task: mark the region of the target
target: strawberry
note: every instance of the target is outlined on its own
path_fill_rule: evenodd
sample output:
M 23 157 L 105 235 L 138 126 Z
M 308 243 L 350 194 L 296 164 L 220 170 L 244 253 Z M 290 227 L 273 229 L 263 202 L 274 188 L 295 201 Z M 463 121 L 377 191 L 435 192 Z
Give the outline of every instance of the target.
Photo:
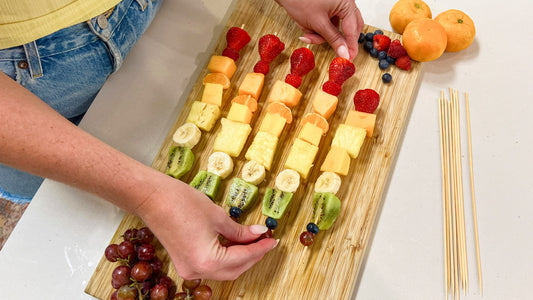
M 258 49 L 261 59 L 262 60 L 268 63 L 272 62 L 285 48 L 284 43 L 280 41 L 280 40 L 277 36 L 270 34 L 260 37 L 258 44 Z
M 406 51 L 399 40 L 397 39 L 395 39 L 395 40 L 391 42 L 387 54 L 393 58 L 398 58 L 402 56 L 407 55 Z
M 323 84 L 322 89 L 325 92 L 334 96 L 338 96 L 341 93 L 342 89 L 341 85 L 332 80 L 328 80 Z
M 375 48 L 379 51 L 387 51 L 391 43 L 391 39 L 387 36 L 380 34 L 375 34 L 373 38 L 373 47 Z
M 231 48 L 228 47 L 224 49 L 222 53 L 222 56 L 225 56 L 230 58 L 234 60 L 236 62 L 239 57 L 239 52 Z
M 405 55 L 398 58 L 397 58 L 395 63 L 398 68 L 405 70 L 410 70 L 411 66 L 411 61 L 408 55 Z
M 355 67 L 352 62 L 344 58 L 336 57 L 331 63 L 329 67 L 329 79 L 335 82 L 340 85 L 341 85 L 349 78 L 355 73 Z
M 307 48 L 303 47 L 301 48 L 295 49 L 290 58 L 291 66 L 291 73 L 302 77 L 311 71 L 315 66 L 315 62 L 313 53 Z
M 288 74 L 285 79 L 285 82 L 291 85 L 296 88 L 297 88 L 301 85 L 302 81 L 302 77 L 299 76 L 295 74 Z
M 228 47 L 236 51 L 240 51 L 251 39 L 250 37 L 246 31 L 240 28 L 236 27 L 231 27 L 228 31 L 226 35 L 226 39 Z
M 266 62 L 262 60 L 258 62 L 257 62 L 255 66 L 254 67 L 254 72 L 257 73 L 261 73 L 265 75 L 269 72 L 269 64 Z
M 377 108 L 379 104 L 379 94 L 372 89 L 366 89 L 362 90 L 358 90 L 354 96 L 354 102 L 355 110 L 362 112 L 370 113 L 374 113 Z

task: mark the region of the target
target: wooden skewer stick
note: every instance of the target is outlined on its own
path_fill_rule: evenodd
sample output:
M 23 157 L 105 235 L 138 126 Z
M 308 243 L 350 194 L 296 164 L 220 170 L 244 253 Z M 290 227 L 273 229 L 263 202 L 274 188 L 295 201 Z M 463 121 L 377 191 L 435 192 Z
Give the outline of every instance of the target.
M 442 194 L 443 216 L 443 238 L 444 252 L 443 250 L 444 258 L 444 264 L 445 274 L 444 278 L 445 284 L 445 291 L 446 299 L 448 299 L 449 282 L 448 277 L 449 272 L 448 267 L 449 258 L 448 257 L 448 251 L 447 228 L 447 213 L 446 202 L 447 192 L 445 188 L 446 182 L 445 162 L 444 145 L 444 139 L 443 112 L 443 92 L 441 92 L 441 96 L 439 100 L 439 122 L 440 136 L 441 158 L 441 167 Z

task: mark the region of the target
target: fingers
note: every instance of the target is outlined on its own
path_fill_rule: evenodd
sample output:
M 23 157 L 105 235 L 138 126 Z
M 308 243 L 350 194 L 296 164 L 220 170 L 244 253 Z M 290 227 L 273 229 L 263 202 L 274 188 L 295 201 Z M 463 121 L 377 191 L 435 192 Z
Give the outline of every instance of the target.
M 348 59 L 350 58 L 350 54 L 349 54 L 347 42 L 345 38 L 338 29 L 331 21 L 331 20 L 325 17 L 323 17 L 317 20 L 317 25 L 315 29 L 316 33 L 323 37 L 324 40 L 327 41 L 336 52 L 338 56 Z M 343 22 L 344 25 L 344 19 Z
M 217 226 L 218 233 L 227 239 L 233 242 L 238 243 L 247 243 L 255 240 L 262 234 L 268 231 L 267 227 L 263 225 L 257 225 L 245 226 L 238 223 L 234 221 L 230 218 L 226 216 Z
M 343 19 L 342 24 L 342 28 L 348 49 L 349 55 L 349 59 L 352 60 L 357 55 L 358 51 L 358 38 L 364 24 L 360 11 L 357 8 L 354 13 L 347 14 L 345 18 Z

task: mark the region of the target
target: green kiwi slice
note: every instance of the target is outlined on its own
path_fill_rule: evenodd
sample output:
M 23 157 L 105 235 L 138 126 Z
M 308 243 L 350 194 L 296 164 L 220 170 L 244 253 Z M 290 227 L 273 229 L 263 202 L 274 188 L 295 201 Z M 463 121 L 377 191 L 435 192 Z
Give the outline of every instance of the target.
M 226 204 L 230 207 L 237 207 L 244 211 L 246 210 L 254 204 L 257 197 L 258 191 L 258 187 L 241 179 L 236 177 L 233 180 L 226 198 Z
M 264 196 L 263 201 L 262 214 L 275 219 L 280 219 L 283 215 L 285 211 L 293 196 L 293 193 L 289 192 L 286 192 L 271 188 L 267 188 Z
M 336 219 L 340 212 L 341 202 L 333 193 L 325 192 L 323 193 L 314 193 L 313 200 L 313 214 L 312 218 L 314 223 L 318 226 L 320 230 L 325 230 L 329 229 Z
M 172 146 L 169 151 L 169 158 L 166 170 L 166 174 L 178 179 L 188 172 L 192 168 L 195 157 L 191 149 L 186 147 L 178 146 Z
M 214 200 L 218 192 L 221 181 L 221 177 L 215 174 L 205 171 L 199 171 L 193 179 L 190 184 L 191 186 L 200 191 L 206 195 L 212 200 Z

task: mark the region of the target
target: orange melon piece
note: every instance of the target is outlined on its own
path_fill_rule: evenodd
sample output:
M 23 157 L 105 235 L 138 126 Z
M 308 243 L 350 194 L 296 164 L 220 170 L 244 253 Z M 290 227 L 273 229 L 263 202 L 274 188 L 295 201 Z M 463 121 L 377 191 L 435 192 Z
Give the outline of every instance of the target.
M 303 125 L 303 126 L 298 136 L 299 139 L 303 140 L 312 144 L 316 146 L 319 146 L 320 141 L 322 136 L 323 136 L 323 129 L 319 127 L 314 124 L 308 122 Z
M 238 95 L 249 95 L 256 99 L 259 99 L 264 83 L 264 74 L 260 73 L 248 73 L 243 80 L 239 88 Z
M 297 105 L 302 97 L 302 93 L 298 89 L 287 83 L 280 80 L 277 80 L 274 84 L 267 98 L 267 102 L 281 102 L 289 107 L 293 107 Z
M 231 79 L 237 68 L 237 67 L 234 60 L 228 57 L 224 56 L 212 56 L 209 63 L 207 67 L 210 72 L 215 73 L 222 73 L 229 79 Z
M 313 111 L 319 114 L 327 119 L 334 113 L 337 107 L 338 101 L 337 97 L 327 93 L 322 90 L 318 90 L 314 97 L 312 102 L 313 104 Z
M 235 97 L 231 100 L 231 103 L 237 103 L 242 104 L 248 106 L 248 107 L 253 114 L 256 110 L 257 111 L 258 104 L 256 99 L 249 95 L 240 95 Z
M 204 77 L 203 82 L 204 86 L 207 83 L 212 83 L 221 84 L 223 87 L 223 89 L 228 89 L 230 86 L 230 81 L 228 77 L 225 74 L 221 73 L 209 73 Z
M 364 128 L 367 133 L 367 137 L 372 137 L 375 125 L 376 119 L 376 115 L 374 114 L 362 112 L 354 110 L 350 110 L 346 119 L 345 124 L 353 127 L 360 128 Z
M 250 124 L 253 115 L 248 106 L 242 104 L 236 103 L 232 103 L 232 104 L 228 113 L 227 118 L 228 119 L 233 121 L 242 123 L 246 124 Z
M 280 115 L 271 113 L 267 113 L 263 119 L 260 126 L 259 131 L 266 132 L 274 136 L 279 137 L 281 134 L 287 121 L 286 120 L 285 118 Z
M 301 121 L 303 127 L 306 123 L 310 123 L 321 128 L 323 130 L 323 134 L 325 135 L 329 129 L 329 125 L 326 119 L 322 116 L 316 113 L 309 113 L 303 117 Z
M 280 102 L 273 102 L 268 105 L 266 111 L 269 113 L 273 114 L 277 114 L 285 118 L 287 123 L 289 124 L 291 123 L 293 119 L 292 117 L 292 113 L 289 107 L 284 104 Z
M 347 175 L 349 170 L 351 160 L 347 150 L 332 145 L 324 161 L 321 166 L 320 171 L 331 172 L 337 173 L 339 175 Z
M 206 83 L 204 86 L 204 90 L 202 95 L 201 102 L 212 104 L 216 105 L 220 107 L 222 106 L 223 91 L 223 87 L 221 84 L 213 83 Z

